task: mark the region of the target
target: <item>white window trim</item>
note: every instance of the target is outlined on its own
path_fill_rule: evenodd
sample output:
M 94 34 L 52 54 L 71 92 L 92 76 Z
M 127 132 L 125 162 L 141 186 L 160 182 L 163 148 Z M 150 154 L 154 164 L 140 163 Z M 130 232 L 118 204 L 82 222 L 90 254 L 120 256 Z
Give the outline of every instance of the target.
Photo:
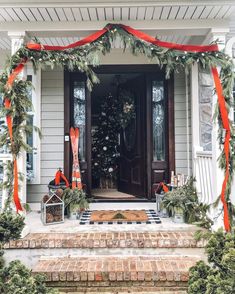
M 26 69 L 26 75 L 31 75 L 32 77 L 32 93 L 33 115 L 34 113 L 33 120 L 33 125 L 41 129 L 41 69 L 38 69 L 36 73 L 35 74 L 33 67 L 29 64 Z M 33 150 L 33 157 L 34 175 L 36 175 L 32 179 L 27 181 L 27 184 L 40 184 L 41 178 L 41 141 L 39 135 L 34 129 L 33 134 L 33 143 L 35 150 Z

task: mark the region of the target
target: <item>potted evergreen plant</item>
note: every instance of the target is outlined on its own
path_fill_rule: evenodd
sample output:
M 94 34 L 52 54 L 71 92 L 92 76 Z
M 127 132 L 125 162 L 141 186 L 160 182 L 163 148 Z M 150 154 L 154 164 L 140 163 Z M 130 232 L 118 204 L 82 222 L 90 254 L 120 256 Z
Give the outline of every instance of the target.
M 174 222 L 181 223 L 185 222 L 188 223 L 193 223 L 205 227 L 209 228 L 211 226 L 212 222 L 207 215 L 207 212 L 209 208 L 209 205 L 203 204 L 199 201 L 194 183 L 195 179 L 191 177 L 186 184 L 173 190 L 166 193 L 163 198 L 161 205 L 167 210 L 169 214 L 173 219 Z
M 65 203 L 65 208 L 67 208 L 68 214 L 69 219 L 74 220 L 79 219 L 84 211 L 89 208 L 89 203 L 86 196 L 86 193 L 82 190 L 76 188 L 74 189 L 73 189 L 68 188 L 64 190 L 63 195 L 64 205 Z
M 184 223 L 184 213 L 185 209 L 184 202 L 184 198 L 179 188 L 165 194 L 165 196 L 164 196 L 161 204 L 167 211 L 170 217 L 171 216 L 172 217 L 174 222 L 180 223 Z

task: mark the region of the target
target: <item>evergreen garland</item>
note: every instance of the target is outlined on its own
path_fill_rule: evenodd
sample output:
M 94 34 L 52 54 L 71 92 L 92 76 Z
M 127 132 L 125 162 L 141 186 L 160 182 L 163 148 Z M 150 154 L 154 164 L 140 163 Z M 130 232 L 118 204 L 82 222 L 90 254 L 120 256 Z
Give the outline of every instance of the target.
M 27 119 L 27 112 L 30 102 L 26 94 L 29 84 L 27 81 L 16 79 L 10 89 L 6 87 L 6 82 L 8 77 L 12 71 L 20 62 L 26 58 L 31 61 L 35 69 L 42 65 L 48 65 L 52 67 L 60 66 L 71 71 L 76 70 L 86 73 L 88 89 L 91 89 L 93 84 L 98 82 L 97 77 L 90 66 L 99 66 L 99 55 L 110 53 L 112 41 L 118 37 L 122 42 L 124 46 L 124 52 L 128 47 L 133 55 L 144 55 L 156 64 L 165 69 L 166 77 L 169 78 L 170 74 L 183 69 L 188 73 L 192 64 L 197 63 L 206 69 L 211 69 L 211 67 L 221 67 L 220 76 L 223 88 L 223 93 L 227 104 L 228 112 L 232 101 L 232 87 L 234 79 L 234 68 L 232 59 L 222 51 L 202 52 L 184 52 L 176 50 L 159 47 L 141 40 L 128 33 L 119 25 L 112 24 L 104 35 L 95 41 L 83 46 L 71 49 L 60 51 L 48 51 L 44 50 L 38 51 L 31 50 L 23 46 L 11 57 L 7 66 L 0 78 L 0 93 L 11 100 L 12 105 L 9 110 L 2 109 L 2 115 L 11 114 L 13 118 L 13 130 L 14 146 L 11 146 L 7 128 L 3 133 L 0 139 L 2 145 L 6 145 L 15 159 L 19 154 L 20 150 L 30 150 L 30 146 L 25 144 L 24 137 L 27 132 L 31 131 L 24 123 Z M 231 124 L 231 133 L 232 137 L 230 145 L 230 172 L 226 192 L 226 197 L 228 205 L 230 209 L 230 218 L 232 214 L 233 207 L 230 201 L 231 184 L 233 176 L 235 164 L 233 147 L 235 142 L 235 138 L 234 131 Z M 223 149 L 223 133 L 221 115 L 218 109 L 214 116 L 220 126 L 218 134 L 221 150 L 221 155 L 219 159 L 220 167 L 225 171 L 225 157 Z M 9 196 L 11 199 L 12 195 L 10 188 Z M 12 168 L 9 172 L 13 172 Z M 38 44 L 39 42 L 35 39 Z

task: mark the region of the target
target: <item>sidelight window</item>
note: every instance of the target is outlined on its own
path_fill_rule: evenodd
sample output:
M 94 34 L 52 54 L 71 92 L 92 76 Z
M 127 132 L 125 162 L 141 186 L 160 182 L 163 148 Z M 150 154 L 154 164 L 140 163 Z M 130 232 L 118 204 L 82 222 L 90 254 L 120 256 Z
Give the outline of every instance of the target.
M 73 93 L 74 97 L 74 127 L 78 127 L 80 131 L 79 144 L 79 153 L 80 159 L 81 161 L 85 161 L 85 134 L 86 114 L 86 85 L 84 81 L 74 81 Z
M 32 103 L 32 108 L 28 110 L 28 117 L 27 124 L 33 127 L 34 126 L 40 128 L 40 124 L 41 116 L 40 118 L 41 108 L 41 70 L 39 70 L 35 73 L 33 69 L 30 65 L 27 65 L 27 80 L 32 83 L 32 87 L 28 87 L 28 97 Z M 35 129 L 34 128 L 32 133 L 26 136 L 26 141 L 28 145 L 32 148 L 32 152 L 27 152 L 26 166 L 27 174 L 27 178 L 28 184 L 40 184 L 40 146 L 41 144 L 40 139 Z
M 165 105 L 164 96 L 164 85 L 163 81 L 158 81 L 154 80 L 153 82 L 152 80 L 152 100 L 153 132 L 153 161 L 164 161 L 165 159 L 165 110 L 164 103 Z

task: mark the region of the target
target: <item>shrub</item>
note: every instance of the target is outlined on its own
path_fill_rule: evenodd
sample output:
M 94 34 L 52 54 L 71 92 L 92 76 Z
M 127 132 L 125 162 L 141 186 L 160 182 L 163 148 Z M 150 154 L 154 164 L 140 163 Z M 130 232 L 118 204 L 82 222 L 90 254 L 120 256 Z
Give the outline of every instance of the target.
M 0 293 L 5 294 L 51 294 L 58 293 L 57 291 L 52 289 L 48 289 L 45 285 L 45 277 L 42 275 L 32 275 L 30 270 L 19 261 L 18 260 L 10 262 L 8 266 L 5 266 L 3 256 L 4 252 L 2 249 L 3 245 L 11 240 L 19 238 L 22 230 L 24 226 L 24 217 L 18 214 L 13 213 L 11 210 L 7 210 L 0 214 Z
M 18 214 L 15 214 L 8 210 L 0 214 L 0 243 L 5 243 L 10 241 L 11 240 L 17 239 L 19 238 L 23 228 L 25 224 L 24 221 L 24 217 Z
M 204 261 L 199 261 L 195 266 L 190 269 L 189 284 L 188 294 L 234 294 L 235 292 L 235 238 L 234 234 L 230 233 L 224 233 L 222 229 L 217 232 L 211 234 L 209 238 L 208 242 L 206 246 L 206 252 L 208 255 L 208 266 Z
M 11 294 L 17 293 L 22 294 L 49 294 L 58 293 L 52 289 L 48 289 L 45 285 L 45 277 L 41 275 L 32 276 L 31 271 L 23 265 L 20 261 L 16 260 L 11 262 L 8 266 L 4 267 L 0 272 L 0 293 Z

